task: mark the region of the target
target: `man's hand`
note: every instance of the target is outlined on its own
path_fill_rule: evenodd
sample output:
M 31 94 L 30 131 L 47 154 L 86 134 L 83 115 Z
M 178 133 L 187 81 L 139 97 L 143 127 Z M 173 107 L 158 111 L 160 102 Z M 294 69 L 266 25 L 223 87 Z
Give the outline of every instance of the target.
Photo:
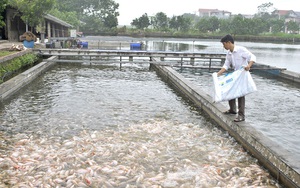
M 217 76 L 219 76 L 223 74 L 226 70 L 226 69 L 222 67 L 221 69 L 217 74 Z
M 247 66 L 243 68 L 247 71 L 249 71 L 251 66 L 256 62 L 253 61 L 249 61 Z
M 250 65 L 246 66 L 243 68 L 247 71 L 251 70 L 250 69 L 250 66 L 248 66 Z

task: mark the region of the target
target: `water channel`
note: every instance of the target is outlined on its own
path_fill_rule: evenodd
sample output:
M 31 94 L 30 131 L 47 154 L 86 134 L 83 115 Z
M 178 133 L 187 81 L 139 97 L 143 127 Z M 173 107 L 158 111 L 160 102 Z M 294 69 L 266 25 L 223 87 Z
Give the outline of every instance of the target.
M 225 132 L 221 130 L 204 115 L 184 100 L 145 65 L 127 64 L 120 70 L 118 65 L 97 65 L 58 65 L 40 77 L 12 98 L 1 103 L 0 114 L 0 187 L 36 186 L 65 187 L 127 187 L 210 187 L 280 187 L 272 177 Z M 291 154 L 300 156 L 299 149 L 299 111 L 300 89 L 294 86 L 258 75 L 253 75 L 258 88 L 257 92 L 248 96 L 246 100 L 247 112 L 247 120 L 259 130 L 279 143 L 286 146 Z M 178 70 L 180 73 L 206 91 L 211 92 L 210 73 L 198 70 Z M 195 45 L 185 44 L 191 47 L 195 49 Z

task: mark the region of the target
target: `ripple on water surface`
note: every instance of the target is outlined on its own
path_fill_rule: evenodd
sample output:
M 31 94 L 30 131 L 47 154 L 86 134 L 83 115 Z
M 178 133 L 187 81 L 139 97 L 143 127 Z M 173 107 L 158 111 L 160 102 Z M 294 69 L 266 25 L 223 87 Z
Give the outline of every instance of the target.
M 219 130 L 179 97 L 163 82 L 157 77 L 155 73 L 142 68 L 125 68 L 120 71 L 112 67 L 105 68 L 91 67 L 62 67 L 58 66 L 44 75 L 15 98 L 7 102 L 1 110 L 1 129 L 0 164 L 0 186 L 43 186 L 58 187 L 96 187 L 100 185 L 107 187 L 243 187 L 279 187 L 271 176 L 227 134 Z
M 261 132 L 273 141 L 289 152 L 291 156 L 299 156 L 295 158 L 300 158 L 300 145 L 298 144 L 300 140 L 300 128 L 299 124 L 300 120 L 299 111 L 300 113 L 300 107 L 299 103 L 300 99 L 300 88 L 284 82 L 268 78 L 259 74 L 252 73 L 252 76 L 257 87 L 257 91 L 246 96 L 246 107 L 245 111 L 246 117 L 246 122 L 247 122 L 256 129 Z M 212 94 L 212 90 L 213 86 L 211 81 L 212 77 L 210 73 L 198 70 L 177 70 L 186 78 L 199 87 L 208 93 Z M 224 106 L 228 107 L 228 102 L 222 102 Z

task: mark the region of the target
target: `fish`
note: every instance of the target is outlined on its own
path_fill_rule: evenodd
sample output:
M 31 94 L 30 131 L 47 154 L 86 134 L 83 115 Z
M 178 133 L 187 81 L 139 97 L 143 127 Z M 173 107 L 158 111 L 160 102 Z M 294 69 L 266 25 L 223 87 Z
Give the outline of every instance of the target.
M 258 165 L 256 161 L 230 139 L 220 131 L 216 129 L 210 130 L 203 130 L 196 125 L 188 124 L 176 124 L 165 121 L 161 121 L 153 123 L 138 124 L 113 130 L 84 130 L 73 136 L 67 137 L 62 137 L 51 135 L 41 137 L 23 134 L 14 135 L 13 138 L 3 138 L 16 140 L 10 144 L 10 150 L 4 152 L 0 149 L 0 187 L 6 185 L 12 187 L 20 185 L 26 187 L 40 185 L 40 187 L 96 187 L 100 184 L 104 187 L 168 187 L 221 187 L 227 186 L 234 187 L 259 186 L 278 187 L 277 181 L 271 178 L 268 172 Z

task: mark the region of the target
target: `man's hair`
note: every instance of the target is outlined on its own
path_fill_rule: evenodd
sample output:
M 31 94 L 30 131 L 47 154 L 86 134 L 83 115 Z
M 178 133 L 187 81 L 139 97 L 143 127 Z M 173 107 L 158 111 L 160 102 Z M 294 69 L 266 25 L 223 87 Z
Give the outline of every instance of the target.
M 234 44 L 234 40 L 232 36 L 228 34 L 229 35 L 224 36 L 221 40 L 222 44 L 224 42 L 232 42 L 230 43 Z

